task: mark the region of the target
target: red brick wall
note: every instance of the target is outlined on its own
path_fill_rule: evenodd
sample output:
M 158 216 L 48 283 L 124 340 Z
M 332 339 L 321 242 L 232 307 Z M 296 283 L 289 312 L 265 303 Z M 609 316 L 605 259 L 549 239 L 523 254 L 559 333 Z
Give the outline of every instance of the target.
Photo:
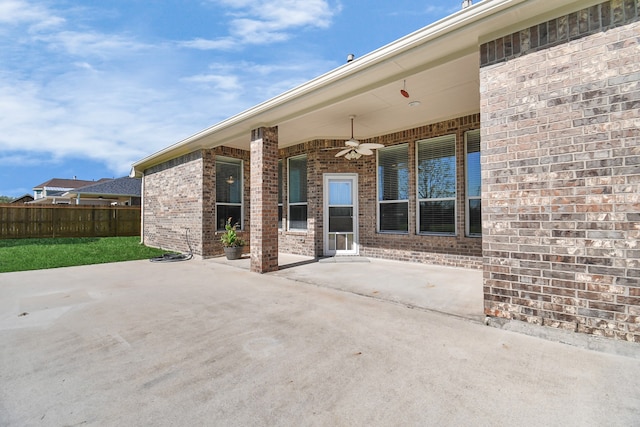
M 249 243 L 249 151 L 220 147 L 211 150 L 200 150 L 169 161 L 145 171 L 144 183 L 143 240 L 146 245 L 185 253 L 189 251 L 186 239 L 187 228 L 192 251 L 196 256 L 209 257 L 222 254 L 223 250 L 219 240 L 221 232 L 216 230 L 215 211 L 216 190 L 215 161 L 216 155 L 243 159 L 244 199 L 244 213 L 243 229 L 238 235 Z
M 640 342 L 640 109 L 640 25 L 635 2 L 610 1 L 513 34 L 481 46 L 481 92 L 483 195 L 483 233 L 485 312 L 489 315 L 631 341 Z M 550 41 L 551 27 L 555 39 Z
M 309 228 L 306 233 L 297 231 L 281 231 L 279 243 L 282 251 L 320 257 L 323 253 L 323 173 L 358 173 L 360 254 L 365 256 L 407 261 L 426 262 L 435 264 L 481 268 L 482 239 L 464 237 L 465 224 L 464 133 L 469 130 L 478 129 L 480 125 L 480 116 L 477 114 L 461 118 L 382 136 L 365 142 L 379 142 L 387 146 L 409 143 L 410 169 L 409 234 L 381 234 L 376 231 L 377 206 L 376 156 L 364 156 L 357 160 L 350 161 L 343 158 L 335 158 L 336 148 L 345 146 L 343 140 L 319 140 L 280 150 L 280 157 L 284 159 L 285 197 L 286 204 L 286 158 L 306 153 L 308 157 Z M 450 134 L 456 134 L 457 175 L 457 236 L 429 236 L 416 234 L 415 141 Z
M 314 141 L 280 150 L 278 155 L 283 161 L 285 216 L 286 220 L 287 178 L 287 158 L 303 154 L 307 154 L 308 190 L 308 229 L 304 231 L 279 230 L 278 239 L 279 251 L 315 257 L 323 255 L 323 173 L 358 173 L 359 190 L 359 225 L 360 254 L 364 256 L 465 267 L 482 268 L 482 239 L 464 237 L 465 223 L 464 132 L 480 127 L 479 114 L 469 116 L 382 136 L 374 140 L 387 146 L 409 143 L 410 169 L 409 234 L 381 234 L 376 232 L 376 156 L 366 156 L 352 162 L 342 158 L 335 158 L 336 148 L 344 146 L 344 140 L 328 140 Z M 145 175 L 145 244 L 186 252 L 184 233 L 188 227 L 195 254 L 205 257 L 219 255 L 223 252 L 219 242 L 219 233 L 215 229 L 215 159 L 217 155 L 242 159 L 244 167 L 244 219 L 241 237 L 250 243 L 249 227 L 250 219 L 250 157 L 248 151 L 223 147 L 205 150 L 170 161 L 149 170 Z M 456 134 L 457 178 L 457 236 L 416 235 L 415 141 L 449 134 Z
M 145 245 L 170 250 L 185 252 L 189 251 L 186 239 L 187 229 L 190 242 L 195 255 L 202 256 L 202 240 L 203 232 L 202 225 L 205 217 L 203 211 L 203 171 L 206 162 L 202 150 L 172 160 L 145 171 L 143 191 L 143 227 L 142 236 Z

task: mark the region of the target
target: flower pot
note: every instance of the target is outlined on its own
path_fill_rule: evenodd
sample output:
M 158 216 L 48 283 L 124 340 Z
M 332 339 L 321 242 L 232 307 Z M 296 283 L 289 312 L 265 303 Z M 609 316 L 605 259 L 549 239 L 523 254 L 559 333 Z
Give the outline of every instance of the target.
M 229 260 L 233 260 L 240 259 L 242 255 L 242 246 L 236 246 L 234 247 L 224 247 L 224 251 L 227 259 Z

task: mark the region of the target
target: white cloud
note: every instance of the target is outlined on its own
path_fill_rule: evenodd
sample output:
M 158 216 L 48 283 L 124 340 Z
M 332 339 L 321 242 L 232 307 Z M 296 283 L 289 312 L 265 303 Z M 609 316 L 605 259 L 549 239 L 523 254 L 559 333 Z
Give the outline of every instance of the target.
M 192 50 L 227 50 L 238 47 L 238 43 L 257 43 L 287 39 L 290 31 L 301 26 L 322 26 L 328 23 L 333 15 L 325 1 L 235 1 L 231 4 L 236 15 L 231 24 L 237 33 L 214 40 L 198 38 L 185 42 L 161 40 L 152 44 L 129 33 L 101 31 L 85 23 L 81 26 L 73 19 L 62 19 L 63 12 L 53 12 L 44 7 L 19 0 L 0 0 L 0 33 L 8 33 L 9 37 L 0 37 L 0 164 L 58 164 L 68 159 L 91 160 L 108 165 L 115 176 L 126 175 L 132 163 L 221 120 L 285 91 L 332 67 L 329 63 L 317 59 L 310 53 L 291 64 L 287 58 L 275 58 L 273 63 L 258 63 L 218 57 L 208 66 L 203 53 Z M 20 44 L 12 43 L 19 37 Z
M 186 82 L 203 84 L 216 90 L 225 91 L 237 91 L 241 86 L 238 80 L 238 77 L 233 75 L 207 74 L 201 74 L 182 79 Z
M 17 0 L 3 0 L 0 4 L 0 23 L 14 25 L 27 24 L 31 25 L 33 29 L 43 29 L 62 25 L 66 21 L 62 18 L 57 16 L 42 6 L 31 4 L 25 1 Z
M 238 43 L 233 39 L 228 37 L 214 40 L 210 40 L 201 38 L 197 38 L 192 40 L 179 43 L 179 45 L 183 47 L 201 50 L 230 50 L 236 47 Z
M 232 36 L 238 43 L 263 45 L 270 43 L 286 41 L 293 36 L 291 31 L 303 27 L 328 28 L 335 13 L 340 9 L 337 5 L 333 10 L 326 0 L 211 0 L 216 3 L 231 8 L 232 12 L 228 13 L 232 18 L 229 24 L 229 30 Z M 210 43 L 211 48 L 217 48 L 215 40 Z M 194 47 L 202 46 L 202 43 L 196 43 Z M 221 44 L 222 48 L 226 48 L 227 44 Z
M 61 32 L 50 33 L 36 36 L 34 40 L 45 42 L 53 49 L 60 49 L 64 52 L 71 55 L 83 57 L 94 57 L 107 58 L 115 56 L 124 56 L 125 54 L 147 50 L 153 48 L 152 46 L 138 42 L 122 35 L 112 35 L 94 32 L 61 31 Z

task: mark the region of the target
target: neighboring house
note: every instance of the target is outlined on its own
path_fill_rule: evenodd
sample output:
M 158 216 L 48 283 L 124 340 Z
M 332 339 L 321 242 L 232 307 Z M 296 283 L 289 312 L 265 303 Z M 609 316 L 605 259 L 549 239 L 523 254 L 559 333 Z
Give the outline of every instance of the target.
M 205 258 L 223 253 L 217 236 L 227 217 L 239 223 L 250 246 L 252 272 L 268 272 L 278 269 L 278 251 L 312 256 L 359 255 L 484 269 L 484 310 L 487 315 L 640 343 L 640 81 L 639 1 L 541 0 L 484 0 L 190 137 L 133 164 L 132 174 L 143 178 L 143 242 L 148 245 L 187 252 L 184 229 L 188 229 L 194 254 Z M 349 152 L 337 158 L 352 133 L 350 116 L 354 114 L 353 135 L 363 143 L 383 144 L 370 155 Z
M 33 188 L 34 194 L 32 204 L 72 204 L 71 198 L 63 195 L 69 191 L 79 187 L 95 184 L 96 181 L 81 180 L 75 179 L 69 179 L 53 178 Z M 110 179 L 104 178 L 96 182 L 102 182 Z
M 141 202 L 141 179 L 137 178 L 123 177 L 110 180 L 105 180 L 65 192 L 63 196 L 70 199 L 72 204 L 79 205 L 101 205 L 124 206 L 140 206 Z
M 12 204 L 23 204 L 28 203 L 34 200 L 33 196 L 30 195 L 30 194 L 26 194 L 22 196 L 15 199 L 10 202 Z

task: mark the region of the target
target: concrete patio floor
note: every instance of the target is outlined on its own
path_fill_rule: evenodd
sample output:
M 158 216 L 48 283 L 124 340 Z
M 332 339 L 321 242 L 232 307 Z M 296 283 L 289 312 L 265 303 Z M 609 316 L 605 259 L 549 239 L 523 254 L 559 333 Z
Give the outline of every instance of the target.
M 316 259 L 309 257 L 287 254 L 279 254 L 279 271 L 271 274 L 295 281 L 336 289 L 374 298 L 470 319 L 480 322 L 484 321 L 483 306 L 482 271 L 477 270 L 412 263 L 362 257 L 347 256 Z M 208 262 L 219 263 L 247 270 L 250 270 L 250 259 L 246 254 L 242 259 L 230 261 L 223 257 L 211 258 Z
M 356 426 L 417 425 L 534 426 L 635 425 L 640 417 L 640 365 L 636 358 L 590 350 L 485 326 L 474 317 L 478 312 L 441 314 L 442 303 L 434 304 L 434 310 L 407 303 L 396 285 L 418 278 L 411 293 L 438 289 L 459 272 L 453 268 L 439 273 L 419 265 L 377 261 L 344 263 L 292 261 L 296 265 L 272 274 L 259 275 L 217 259 L 171 263 L 133 262 L 0 274 L 0 426 L 83 425 L 106 426 L 176 426 L 199 425 L 234 426 Z

